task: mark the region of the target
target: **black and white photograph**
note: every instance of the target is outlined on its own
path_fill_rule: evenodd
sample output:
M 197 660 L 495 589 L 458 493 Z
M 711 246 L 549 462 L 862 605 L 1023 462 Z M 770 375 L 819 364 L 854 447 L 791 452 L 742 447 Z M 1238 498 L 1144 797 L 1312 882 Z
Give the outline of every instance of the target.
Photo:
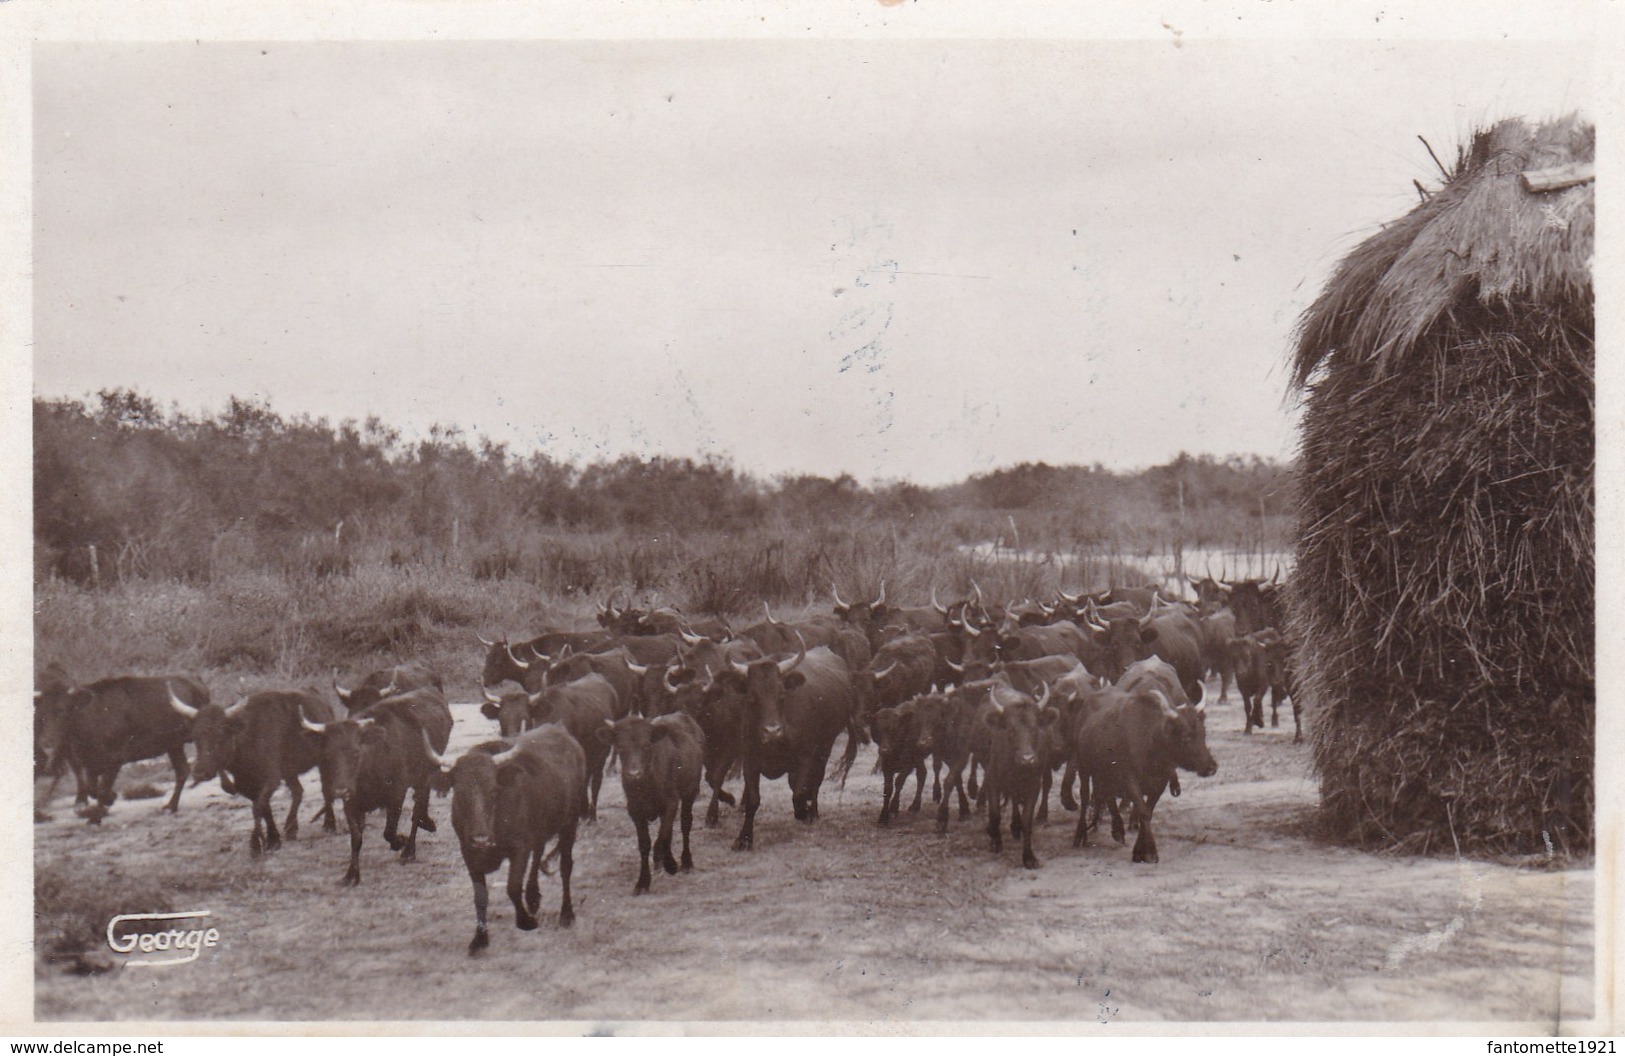
M 280 1035 L 323 1023 L 512 1026 L 557 1033 L 1049 1033 L 1083 1038 L 1193 1032 L 1589 1036 L 1613 1032 L 1618 837 L 1598 713 L 1599 593 L 1599 480 L 1618 505 L 1618 428 L 1596 412 L 1597 151 L 1617 132 L 1617 14 L 1602 3 L 1295 6 L 1265 3 L 988 11 L 958 3 L 573 5 L 376 4 L 341 9 L 74 5 L 72 15 L 3 3 L 8 482 L 4 651 L 17 720 L 31 678 L 33 757 L 8 769 L 6 1023 L 16 1033 L 124 1028 Z

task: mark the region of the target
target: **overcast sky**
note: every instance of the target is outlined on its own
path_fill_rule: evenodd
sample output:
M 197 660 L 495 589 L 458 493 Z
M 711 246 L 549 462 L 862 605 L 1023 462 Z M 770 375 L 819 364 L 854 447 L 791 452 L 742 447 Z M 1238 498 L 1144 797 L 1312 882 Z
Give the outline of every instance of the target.
M 191 412 L 220 410 L 229 395 L 269 400 L 279 412 L 342 419 L 375 415 L 415 436 L 436 421 L 575 462 L 635 454 L 724 455 L 752 474 L 807 472 L 940 483 L 1024 460 L 1143 467 L 1185 452 L 1291 457 L 1296 413 L 1284 395 L 1291 330 L 1343 252 L 1417 201 L 1411 179 L 1439 179 L 1419 134 L 1448 162 L 1471 127 L 1504 115 L 1591 111 L 1592 50 L 1588 43 L 1167 42 L 709 42 L 45 44 L 34 49 L 35 393 L 71 397 L 126 385 Z

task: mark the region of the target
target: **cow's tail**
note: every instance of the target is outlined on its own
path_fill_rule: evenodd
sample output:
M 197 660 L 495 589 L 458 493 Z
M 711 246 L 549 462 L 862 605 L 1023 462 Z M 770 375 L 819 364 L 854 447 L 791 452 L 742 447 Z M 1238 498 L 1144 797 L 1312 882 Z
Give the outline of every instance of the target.
M 860 744 L 865 740 L 862 717 L 855 712 L 848 721 L 846 746 L 842 759 L 837 765 L 832 776 L 839 780 L 841 786 L 844 790 L 848 776 L 855 761 Z

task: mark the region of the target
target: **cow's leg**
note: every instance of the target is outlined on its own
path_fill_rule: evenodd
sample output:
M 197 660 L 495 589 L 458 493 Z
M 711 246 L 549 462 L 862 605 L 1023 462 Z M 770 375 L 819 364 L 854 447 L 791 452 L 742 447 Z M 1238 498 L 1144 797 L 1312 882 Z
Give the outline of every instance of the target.
M 1087 845 L 1088 817 L 1090 812 L 1081 804 L 1077 810 L 1078 817 L 1073 836 L 1073 846 L 1078 849 Z M 1084 804 L 1089 802 L 1089 781 L 1084 771 L 1079 768 L 1078 772 L 1080 776 L 1079 792 Z M 1065 778 L 1063 778 L 1063 789 L 1065 786 Z
M 163 809 L 171 813 L 177 813 L 179 802 L 183 788 L 187 779 L 190 775 L 190 768 L 185 751 L 184 742 L 171 749 L 168 754 L 175 774 L 175 787 L 169 800 Z
M 981 790 L 987 801 L 988 815 L 986 830 L 990 840 L 991 850 L 996 853 L 1002 853 L 1002 807 L 1001 796 L 998 790 L 988 778 L 990 775 L 984 774 L 984 781 Z
M 259 800 L 257 798 L 251 802 L 252 831 L 250 841 L 250 857 L 256 859 L 262 855 L 264 845 L 262 812 Z
M 932 762 L 933 784 L 933 803 L 940 802 L 942 798 L 942 786 L 941 773 L 943 764 L 941 759 L 933 755 Z
M 289 775 L 285 780 L 290 793 L 291 801 L 290 807 L 285 819 L 285 834 L 288 840 L 296 840 L 299 826 L 298 811 L 303 799 L 303 789 L 302 784 L 297 775 Z
M 560 835 L 558 845 L 559 866 L 562 888 L 562 895 L 559 922 L 559 927 L 569 927 L 573 924 L 574 916 L 571 898 L 571 879 L 573 868 L 573 849 L 576 833 L 574 826 L 569 826 Z
M 649 890 L 651 883 L 650 857 L 651 845 L 648 822 L 639 816 L 634 819 L 640 862 L 640 871 L 632 894 L 637 895 L 643 894 Z
M 1065 762 L 1059 792 L 1060 801 L 1063 808 L 1069 811 L 1079 811 L 1079 805 L 1072 791 L 1072 787 L 1077 775 L 1077 768 L 1075 760 L 1069 759 Z
M 603 778 L 603 764 L 600 760 L 600 765 L 594 768 L 589 776 L 590 782 L 590 803 L 588 815 L 589 820 L 596 822 L 600 791 Z
M 760 794 L 759 790 L 760 774 L 756 764 L 746 762 L 744 790 L 742 794 L 744 818 L 741 828 L 733 846 L 734 850 L 751 850 L 753 845 L 754 818 L 760 801 Z
M 429 790 L 427 779 L 413 788 L 414 802 L 409 833 L 399 861 L 404 863 L 416 860 L 416 838 L 426 814 Z
M 710 828 L 718 827 L 720 820 L 720 811 L 719 806 L 721 790 L 718 785 L 712 783 L 712 794 L 709 802 L 704 821 L 705 827 Z
M 692 870 L 693 864 L 690 848 L 690 833 L 692 825 L 694 796 L 690 795 L 681 796 L 680 821 L 683 845 L 680 863 L 680 870 L 686 872 Z
M 655 851 L 668 875 L 675 875 L 679 870 L 678 862 L 672 852 L 672 845 L 678 810 L 678 804 L 674 798 L 666 804 L 662 814 L 660 831 L 655 842 Z
M 917 762 L 914 773 L 916 778 L 916 792 L 911 804 L 908 809 L 910 813 L 919 813 L 922 807 L 923 795 L 923 788 L 926 775 L 926 766 L 923 759 Z
M 470 866 L 468 871 L 473 887 L 473 897 L 476 915 L 476 932 L 468 947 L 468 955 L 473 956 L 489 945 L 487 926 L 488 890 L 485 876 Z
M 405 841 L 398 833 L 400 816 L 406 792 L 403 788 L 400 792 L 386 808 L 386 816 L 383 837 L 385 841 L 393 851 L 398 851 L 405 845 Z
M 330 768 L 328 762 L 324 759 L 318 767 L 324 805 L 322 809 L 310 819 L 312 823 L 322 819 L 324 832 L 336 832 L 336 819 L 334 809 L 334 798 L 331 792 Z
M 105 817 L 116 798 L 115 783 L 123 764 L 112 764 L 92 773 L 90 778 L 92 802 L 83 810 L 88 824 L 98 824 Z
M 893 773 L 890 767 L 883 767 L 883 785 L 882 804 L 877 823 L 881 825 L 887 825 L 892 811 L 893 794 Z
M 1012 798 L 1012 814 L 1021 809 L 1026 819 L 1022 833 L 1022 862 L 1026 869 L 1037 869 L 1040 863 L 1033 850 L 1032 844 L 1034 823 L 1034 814 L 1037 798 L 1036 794 L 1029 792 L 1025 797 L 1024 804 Z M 1049 777 L 1047 769 L 1044 776 Z
M 983 798 L 983 790 L 978 779 L 978 765 L 979 761 L 973 753 L 969 760 L 967 777 L 968 793 L 971 798 L 975 799 L 977 803 L 981 803 Z
M 1153 864 L 1158 862 L 1157 850 L 1151 824 L 1151 810 L 1136 784 L 1130 784 L 1129 795 L 1139 822 L 1139 833 L 1133 849 L 1132 861 L 1136 863 L 1148 863 Z
M 359 859 L 366 815 L 347 799 L 344 803 L 344 807 L 350 839 L 350 860 L 349 867 L 341 882 L 344 886 L 357 886 L 360 881 Z
M 526 868 L 532 855 L 521 852 L 510 855 L 507 883 L 507 892 L 514 908 L 516 927 L 522 930 L 535 930 L 538 926 L 538 921 L 526 907 L 523 895 L 523 884 Z
M 1234 671 L 1232 663 L 1227 659 L 1219 665 L 1219 675 L 1221 686 L 1220 694 L 1215 703 L 1222 704 L 1226 702 L 1229 688 L 1234 679 Z
M 253 805 L 256 818 L 256 832 L 259 827 L 259 819 L 263 819 L 265 830 L 264 848 L 267 852 L 277 850 L 282 843 L 271 806 L 271 800 L 278 783 L 274 781 L 267 781 L 254 798 Z
M 541 895 L 539 878 L 545 856 L 546 843 L 544 839 L 530 857 L 531 863 L 526 882 L 525 893 L 525 905 L 533 916 L 538 914 L 541 902 Z
M 1029 814 L 1029 819 L 1040 823 L 1048 821 L 1048 801 L 1053 781 L 1053 771 L 1047 766 L 1043 766 L 1041 776 L 1041 789 L 1039 796 L 1036 816 Z

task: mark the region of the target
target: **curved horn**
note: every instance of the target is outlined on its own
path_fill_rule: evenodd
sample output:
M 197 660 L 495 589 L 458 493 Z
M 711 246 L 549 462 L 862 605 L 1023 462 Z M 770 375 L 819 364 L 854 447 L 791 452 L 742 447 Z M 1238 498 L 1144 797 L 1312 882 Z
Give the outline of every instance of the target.
M 691 646 L 700 644 L 708 640 L 703 636 L 694 635 L 686 626 L 679 624 L 679 630 L 680 636 L 684 642 Z
M 521 671 L 528 670 L 535 661 L 521 661 L 514 653 L 511 644 L 503 642 L 506 654 L 511 662 Z
M 332 675 L 332 683 L 334 691 L 341 701 L 348 703 L 353 694 L 353 692 L 342 687 L 339 683 L 337 677 L 337 669 L 335 668 Z
M 1040 711 L 1044 708 L 1050 699 L 1051 693 L 1051 687 L 1047 682 L 1041 685 L 1043 691 L 1041 696 L 1034 701 L 1035 705 Z
M 512 758 L 519 750 L 516 745 L 500 752 L 492 753 L 490 757 L 494 765 L 500 765 Z
M 324 723 L 315 723 L 306 718 L 301 709 L 300 716 L 301 725 L 304 729 L 313 733 L 320 734 L 325 733 L 328 724 Z
M 977 582 L 972 579 L 972 586 L 977 598 L 978 608 L 985 608 L 985 604 L 982 591 Z
M 872 602 L 872 606 L 879 606 L 884 604 L 886 593 L 886 584 L 884 579 L 882 579 L 880 585 L 879 593 L 876 599 Z
M 780 621 L 775 620 L 772 615 L 768 602 L 764 599 L 763 605 L 767 623 L 774 626 L 782 625 Z
M 1196 714 L 1205 716 L 1206 707 L 1205 700 L 1204 702 L 1200 702 L 1193 706 Z
M 631 672 L 640 677 L 644 675 L 650 670 L 650 666 L 639 665 L 627 659 L 626 666 Z
M 889 676 L 892 671 L 898 666 L 898 661 L 895 660 L 884 669 L 872 672 L 872 678 L 877 682 Z
M 193 719 L 198 715 L 199 709 L 189 706 L 177 696 L 171 683 L 166 680 L 166 688 L 168 692 L 170 706 L 184 718 Z
M 954 663 L 953 661 L 944 658 L 944 662 L 947 667 L 957 674 L 963 674 L 965 669 L 963 665 Z
M 806 658 L 807 646 L 801 632 L 797 630 L 796 635 L 800 643 L 800 650 L 797 656 L 778 662 L 778 669 L 781 675 L 788 675 Z
M 249 699 L 246 695 L 240 699 L 225 710 L 224 714 L 227 718 L 231 718 L 241 714 L 246 708 Z
M 742 676 L 748 675 L 749 669 L 749 665 L 732 658 L 730 658 L 729 663 L 732 670 Z
M 1065 591 L 1057 590 L 1057 597 L 1070 606 L 1076 606 L 1079 601 L 1084 595 L 1080 592 L 1079 594 L 1069 595 Z
M 434 763 L 436 767 L 443 770 L 449 769 L 450 764 L 447 759 L 435 751 L 427 730 L 420 727 L 420 732 L 422 736 L 426 755 L 430 761 Z
M 1270 581 L 1272 585 L 1278 583 L 1281 571 L 1281 567 L 1278 560 L 1275 564 L 1275 570 Z
M 486 639 L 482 636 L 477 634 L 476 637 L 479 642 L 485 647 L 489 648 L 498 644 L 496 641 Z
M 960 625 L 961 630 L 972 637 L 979 637 L 982 632 L 982 630 L 974 625 L 969 619 L 963 619 Z
M 1166 696 L 1159 690 L 1153 689 L 1148 692 L 1157 700 L 1160 705 L 1163 715 L 1168 718 L 1177 718 L 1177 713 Z
M 850 610 L 850 605 L 842 600 L 838 592 L 838 586 L 832 580 L 832 593 L 835 604 L 835 611 L 838 613 L 843 613 Z
M 1102 632 L 1109 632 L 1111 627 L 1096 622 L 1091 618 L 1085 618 L 1085 626 L 1092 630 Z
M 936 587 L 933 582 L 931 590 L 931 606 L 945 616 L 948 614 L 948 609 L 940 603 L 937 597 Z
M 670 676 L 673 668 L 669 666 L 665 670 L 662 677 L 662 684 L 667 693 L 675 695 L 681 688 L 670 681 Z
M 492 703 L 500 703 L 503 698 L 500 695 L 492 693 L 491 689 L 482 683 L 481 688 L 482 695 L 487 702 Z

